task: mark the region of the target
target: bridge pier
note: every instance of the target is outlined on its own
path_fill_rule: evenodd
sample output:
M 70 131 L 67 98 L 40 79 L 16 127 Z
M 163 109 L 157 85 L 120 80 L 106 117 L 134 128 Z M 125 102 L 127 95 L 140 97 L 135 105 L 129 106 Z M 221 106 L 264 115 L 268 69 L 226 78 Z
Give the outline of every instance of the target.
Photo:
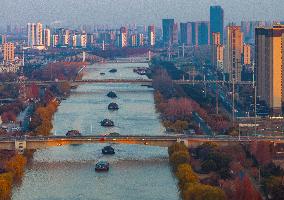
M 22 140 L 21 141 L 15 140 L 15 149 L 19 154 L 23 154 L 26 148 L 26 141 Z
M 183 144 L 187 147 L 189 147 L 189 143 L 187 139 L 183 139 L 179 138 L 177 140 L 178 143 L 182 143 Z

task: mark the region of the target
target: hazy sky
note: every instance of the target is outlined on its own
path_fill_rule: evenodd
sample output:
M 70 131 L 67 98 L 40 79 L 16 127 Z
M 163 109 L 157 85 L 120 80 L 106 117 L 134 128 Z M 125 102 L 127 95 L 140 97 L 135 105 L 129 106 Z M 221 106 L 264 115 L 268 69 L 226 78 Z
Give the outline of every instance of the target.
M 41 21 L 45 24 L 49 24 L 55 21 L 61 21 L 63 25 L 95 24 L 108 24 L 112 25 L 133 24 L 147 24 L 154 23 L 158 25 L 161 23 L 161 19 L 167 17 L 174 18 L 178 21 L 209 20 L 209 6 L 218 4 L 224 7 L 225 13 L 225 22 L 234 21 L 238 22 L 242 20 L 275 20 L 284 19 L 284 0 L 0 0 L 0 25 L 13 24 L 25 24 L 31 22 Z

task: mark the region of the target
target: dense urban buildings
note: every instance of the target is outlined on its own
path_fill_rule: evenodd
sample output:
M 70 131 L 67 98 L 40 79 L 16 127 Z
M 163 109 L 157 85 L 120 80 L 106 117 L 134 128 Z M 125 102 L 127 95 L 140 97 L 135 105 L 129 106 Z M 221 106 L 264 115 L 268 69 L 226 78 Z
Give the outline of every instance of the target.
M 241 26 L 229 25 L 226 30 L 227 34 L 227 41 L 225 49 L 225 58 L 224 71 L 228 76 L 229 80 L 236 81 L 236 82 L 241 81 L 242 63 L 243 42 L 243 35 L 241 31 Z
M 224 27 L 224 11 L 222 7 L 220 6 L 211 6 L 210 9 L 210 32 L 211 42 L 212 40 L 212 33 L 216 33 L 219 32 L 220 34 L 221 44 L 223 44 L 224 34 L 223 35 Z
M 255 37 L 256 42 L 255 53 L 256 65 L 257 89 L 257 93 L 261 100 L 265 101 L 270 108 L 273 114 L 282 113 L 282 106 L 284 98 L 283 91 L 283 67 L 284 59 L 283 61 L 284 53 L 283 45 L 284 39 L 284 25 L 275 25 L 270 28 L 259 27 L 261 28 L 256 28 Z

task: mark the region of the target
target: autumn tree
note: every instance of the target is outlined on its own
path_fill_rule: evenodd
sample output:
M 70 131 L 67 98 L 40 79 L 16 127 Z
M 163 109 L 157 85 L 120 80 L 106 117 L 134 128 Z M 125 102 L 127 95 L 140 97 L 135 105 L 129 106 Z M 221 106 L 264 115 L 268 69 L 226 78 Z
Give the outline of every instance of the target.
M 171 155 L 169 159 L 174 171 L 176 171 L 179 165 L 188 163 L 189 161 L 189 157 L 190 159 L 189 153 L 185 151 L 178 151 L 180 152 L 175 152 Z
M 220 188 L 207 185 L 199 184 L 192 184 L 194 185 L 190 185 L 183 193 L 183 200 L 225 200 L 226 198 L 225 194 Z
M 178 143 L 176 143 L 168 148 L 168 152 L 170 156 L 174 153 L 177 152 L 188 152 L 188 149 L 184 144 L 180 143 L 176 142 Z
M 10 172 L 6 172 L 8 173 L 4 173 L 0 174 L 0 200 L 6 200 L 10 199 L 11 195 L 13 179 L 13 174 Z
M 14 180 L 18 180 L 22 177 L 27 160 L 26 159 L 23 155 L 15 154 L 12 158 L 7 161 L 5 165 L 5 169 L 13 174 L 13 178 Z
M 268 142 L 253 142 L 250 147 L 250 150 L 252 154 L 255 157 L 259 164 L 264 165 L 266 165 L 272 162 L 272 152 L 271 148 L 272 148 L 270 143 Z
M 179 183 L 179 187 L 181 191 L 184 191 L 188 185 L 192 184 L 199 183 L 199 181 L 198 177 L 193 171 L 190 165 L 188 164 L 180 164 L 177 169 L 176 176 L 178 179 Z
M 282 200 L 284 196 L 284 183 L 283 185 L 284 178 L 282 177 L 271 176 L 263 181 L 263 188 L 265 193 L 269 199 L 278 200 Z

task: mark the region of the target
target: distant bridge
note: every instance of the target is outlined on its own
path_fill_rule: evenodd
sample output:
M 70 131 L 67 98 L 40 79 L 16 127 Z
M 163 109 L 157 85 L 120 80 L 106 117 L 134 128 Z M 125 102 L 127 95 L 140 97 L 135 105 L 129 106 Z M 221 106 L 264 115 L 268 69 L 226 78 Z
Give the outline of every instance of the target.
M 139 84 L 152 85 L 153 80 L 149 79 L 83 79 L 85 80 L 66 81 L 73 85 L 87 84 L 94 83 L 135 83 Z M 173 83 L 180 84 L 178 85 L 198 84 L 216 84 L 216 83 L 220 84 L 224 83 L 229 84 L 233 84 L 233 82 L 231 81 L 211 80 L 173 80 Z M 65 80 L 59 80 L 57 81 L 26 81 L 25 84 L 28 85 L 35 84 L 41 86 L 46 86 L 46 85 L 59 83 L 66 82 Z M 236 85 L 253 85 L 253 82 L 249 81 L 242 81 L 238 82 L 235 82 Z M 5 82 L 1 84 L 17 84 L 17 82 Z
M 87 144 L 106 143 L 125 144 L 129 144 L 146 145 L 153 146 L 168 147 L 172 145 L 177 142 L 182 143 L 189 147 L 195 147 L 202 144 L 206 142 L 213 142 L 219 144 L 220 146 L 224 146 L 241 143 L 250 143 L 254 141 L 260 142 L 263 141 L 272 143 L 275 146 L 279 144 L 284 144 L 284 137 L 275 137 L 271 136 L 255 137 L 244 136 L 240 137 L 225 136 L 217 137 L 197 135 L 187 136 L 176 136 L 166 135 L 164 136 L 73 136 L 75 137 L 57 136 L 43 137 L 39 136 L 33 137 L 12 137 L 0 138 L 0 149 L 15 150 L 22 152 L 26 149 L 42 149 L 57 146 L 61 146 L 75 144 Z

